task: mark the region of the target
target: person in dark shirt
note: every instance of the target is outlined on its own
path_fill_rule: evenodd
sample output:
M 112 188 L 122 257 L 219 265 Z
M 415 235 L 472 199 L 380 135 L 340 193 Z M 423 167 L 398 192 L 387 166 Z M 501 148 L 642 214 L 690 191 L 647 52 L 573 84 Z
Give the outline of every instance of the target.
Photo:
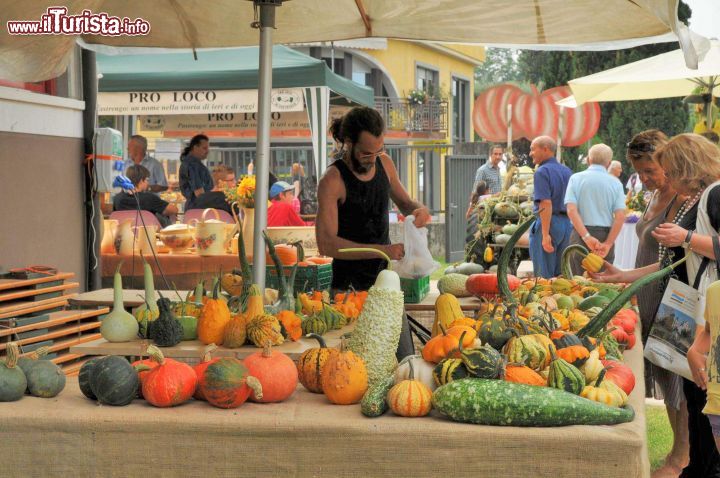
M 185 210 L 194 209 L 199 209 L 212 208 L 222 210 L 232 214 L 230 204 L 227 203 L 226 197 L 223 191 L 225 187 L 232 187 L 236 185 L 235 171 L 226 165 L 221 164 L 214 167 L 212 172 L 212 176 L 214 183 L 214 188 L 210 191 L 204 193 L 197 197 L 192 206 Z
M 177 207 L 161 199 L 155 194 L 148 192 L 150 173 L 148 169 L 141 165 L 135 165 L 128 167 L 125 174 L 132 182 L 135 187 L 135 191 L 130 193 L 123 191 L 113 197 L 113 211 L 137 210 L 139 201 L 140 209 L 152 212 L 158 219 L 163 227 L 167 226 L 171 222 L 169 216 L 177 214 Z
M 195 202 L 199 196 L 213 189 L 214 185 L 212 177 L 208 169 L 201 161 L 208 157 L 209 149 L 209 138 L 201 133 L 192 138 L 189 144 L 184 150 L 181 156 L 181 164 L 179 172 L 179 186 L 182 193 L 186 200 L 185 209 L 193 209 Z

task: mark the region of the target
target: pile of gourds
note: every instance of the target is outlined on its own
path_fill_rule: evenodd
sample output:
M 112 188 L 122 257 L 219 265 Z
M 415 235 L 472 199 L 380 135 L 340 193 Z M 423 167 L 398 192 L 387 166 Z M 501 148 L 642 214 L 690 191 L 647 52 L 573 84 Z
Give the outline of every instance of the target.
M 47 347 L 42 347 L 21 357 L 19 347 L 16 342 L 9 342 L 6 348 L 6 357 L 0 361 L 0 402 L 7 402 L 20 400 L 26 394 L 43 398 L 51 398 L 57 396 L 64 388 L 67 381 L 61 368 L 51 361 L 43 358 L 48 352 Z
M 202 361 L 193 367 L 185 363 L 164 357 L 160 348 L 150 345 L 147 349 L 148 359 L 139 360 L 131 364 L 124 357 L 110 356 L 92 359 L 84 364 L 79 373 L 79 385 L 82 393 L 88 398 L 105 405 L 126 406 L 139 397 L 154 406 L 164 408 L 182 405 L 193 398 L 205 401 L 218 408 L 237 408 L 248 400 L 261 403 L 279 402 L 288 399 L 295 391 L 298 379 L 295 363 L 286 355 L 273 350 L 269 341 L 262 351 L 255 352 L 242 360 L 226 357 L 212 359 L 212 352 L 216 346 L 208 347 Z

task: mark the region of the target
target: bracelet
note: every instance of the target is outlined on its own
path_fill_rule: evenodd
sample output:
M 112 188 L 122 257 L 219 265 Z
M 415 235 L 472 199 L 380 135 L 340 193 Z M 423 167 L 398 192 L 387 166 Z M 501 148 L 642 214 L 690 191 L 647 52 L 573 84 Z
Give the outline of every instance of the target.
M 684 240 L 681 245 L 683 246 L 681 247 L 685 247 L 689 248 L 691 239 L 695 231 L 693 230 L 689 230 Z
M 589 231 L 583 236 L 582 237 L 583 241 L 584 240 L 590 237 L 591 237 L 591 233 Z

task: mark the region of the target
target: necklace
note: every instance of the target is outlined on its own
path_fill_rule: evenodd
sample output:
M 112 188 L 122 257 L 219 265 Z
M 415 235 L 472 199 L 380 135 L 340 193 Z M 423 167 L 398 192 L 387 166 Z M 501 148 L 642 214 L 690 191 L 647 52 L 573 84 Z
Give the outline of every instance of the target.
M 703 188 L 696 193 L 694 197 L 686 199 L 681 207 L 680 207 L 671 223 L 674 224 L 680 224 L 682 220 L 685 216 L 692 208 L 699 199 L 703 192 Z M 673 253 L 666 246 L 659 244 L 658 247 L 658 259 L 662 266 L 664 264 L 672 260 Z

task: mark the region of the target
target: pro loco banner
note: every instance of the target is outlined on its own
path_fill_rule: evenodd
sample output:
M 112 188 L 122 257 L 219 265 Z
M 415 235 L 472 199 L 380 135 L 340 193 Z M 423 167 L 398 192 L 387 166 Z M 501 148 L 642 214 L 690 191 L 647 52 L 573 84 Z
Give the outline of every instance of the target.
M 241 113 L 252 113 L 258 111 L 258 91 L 251 89 L 246 90 L 219 90 L 165 91 L 102 92 L 97 94 L 99 115 L 161 115 Z M 271 112 L 277 112 L 304 111 L 304 103 L 302 89 L 298 88 L 273 89 L 271 99 Z

